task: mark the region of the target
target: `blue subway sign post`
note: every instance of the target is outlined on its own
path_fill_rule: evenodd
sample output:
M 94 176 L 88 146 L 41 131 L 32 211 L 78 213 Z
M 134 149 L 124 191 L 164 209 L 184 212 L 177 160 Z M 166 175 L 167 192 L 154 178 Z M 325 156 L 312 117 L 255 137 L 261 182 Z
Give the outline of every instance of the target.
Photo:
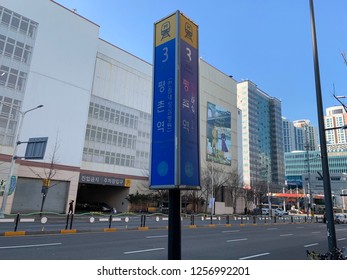
M 175 260 L 181 259 L 181 189 L 200 189 L 199 110 L 198 94 L 199 90 L 198 80 L 198 26 L 178 11 L 154 24 L 154 49 L 152 133 L 150 184 L 150 189 L 169 189 L 169 216 L 168 239 L 168 259 Z
M 176 13 L 156 23 L 154 28 L 155 32 L 154 39 L 154 65 L 153 94 L 151 162 L 150 183 L 151 189 L 200 189 L 199 135 L 198 64 L 198 26 L 178 11 Z

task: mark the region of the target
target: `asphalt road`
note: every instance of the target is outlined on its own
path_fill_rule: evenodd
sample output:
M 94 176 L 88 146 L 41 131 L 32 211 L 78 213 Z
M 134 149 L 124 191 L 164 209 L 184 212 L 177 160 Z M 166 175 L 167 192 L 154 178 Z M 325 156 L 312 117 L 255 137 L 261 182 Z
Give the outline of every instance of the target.
M 327 234 L 326 225 L 319 223 L 297 224 L 290 224 L 244 225 L 246 226 L 235 225 L 228 227 L 218 225 L 214 227 L 182 228 L 182 260 L 248 260 L 252 259 L 261 260 L 307 260 L 306 250 L 324 253 L 328 251 Z M 164 229 L 151 229 L 147 231 L 131 230 L 119 230 L 115 232 L 90 232 L 70 234 L 44 234 L 6 237 L 0 236 L 0 259 L 5 260 L 126 260 L 166 260 L 168 256 L 168 231 Z M 337 244 L 339 248 L 347 245 L 347 224 L 336 225 Z

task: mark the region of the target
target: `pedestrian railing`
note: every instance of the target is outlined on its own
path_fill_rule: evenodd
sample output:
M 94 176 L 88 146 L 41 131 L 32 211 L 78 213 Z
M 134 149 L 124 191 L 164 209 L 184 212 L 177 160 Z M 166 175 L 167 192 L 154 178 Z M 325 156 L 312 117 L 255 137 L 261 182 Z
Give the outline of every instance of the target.
M 143 229 L 163 227 L 168 227 L 168 215 L 159 213 L 147 214 L 140 214 L 124 213 L 116 214 L 92 213 L 74 214 L 40 213 L 22 214 L 18 213 L 14 215 L 7 215 L 6 218 L 0 219 L 0 234 L 9 231 L 17 232 L 19 230 L 30 232 L 43 232 L 61 230 L 63 229 L 68 230 L 77 229 L 81 231 L 96 230 L 101 228 L 139 229 Z M 302 216 L 286 215 L 281 217 L 264 215 L 222 215 L 200 214 L 194 214 L 188 215 L 186 214 L 181 216 L 181 222 L 182 226 L 192 227 L 215 226 L 220 225 L 235 226 L 280 224 L 291 223 L 318 223 L 322 222 L 322 217 L 318 216 L 313 217 L 309 216 Z

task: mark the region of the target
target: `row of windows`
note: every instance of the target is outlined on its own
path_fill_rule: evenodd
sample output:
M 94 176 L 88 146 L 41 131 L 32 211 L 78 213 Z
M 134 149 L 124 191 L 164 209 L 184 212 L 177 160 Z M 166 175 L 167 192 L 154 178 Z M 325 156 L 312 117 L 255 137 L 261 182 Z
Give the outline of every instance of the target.
M 95 142 L 106 143 L 112 145 L 134 149 L 136 149 L 136 145 L 137 137 L 133 135 L 116 131 L 91 125 L 88 124 L 87 127 L 86 131 L 85 140 L 93 141 Z
M 94 149 L 84 148 L 83 153 L 83 160 L 88 161 L 116 165 L 120 166 L 133 167 L 135 166 L 135 157 L 133 156 L 105 151 Z
M 89 117 L 102 120 L 106 122 L 108 122 L 121 125 L 123 126 L 132 128 L 137 129 L 138 125 L 138 117 L 132 114 L 131 114 L 118 110 L 91 102 L 90 104 L 89 111 Z
M 1 65 L 0 70 L 0 85 L 3 86 L 20 91 L 24 91 L 26 81 L 27 77 L 27 73 L 20 71 L 16 69 Z
M 17 123 L 18 115 L 18 108 L 20 108 L 21 104 L 22 103 L 18 100 L 2 96 L 0 96 L 0 145 L 11 146 L 13 145 L 15 131 Z
M 32 47 L 21 42 L 17 41 L 13 39 L 0 34 L 0 54 L 4 54 L 6 56 L 25 63 L 29 63 L 32 51 Z
M 11 11 L 5 8 L 0 6 L 0 22 L 2 25 L 9 26 L 12 30 L 21 32 L 22 33 L 32 38 L 34 38 L 37 29 L 38 23 L 35 22 L 18 14 Z

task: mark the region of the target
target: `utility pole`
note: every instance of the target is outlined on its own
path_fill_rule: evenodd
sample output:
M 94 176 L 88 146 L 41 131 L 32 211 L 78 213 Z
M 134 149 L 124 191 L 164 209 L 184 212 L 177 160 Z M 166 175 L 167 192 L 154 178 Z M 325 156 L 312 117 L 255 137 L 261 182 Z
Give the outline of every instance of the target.
M 322 98 L 319 67 L 318 54 L 315 23 L 314 11 L 314 7 L 313 0 L 310 0 L 310 17 L 311 21 L 312 41 L 313 53 L 314 69 L 316 90 L 317 110 L 318 116 L 319 130 L 321 150 L 323 178 L 324 194 L 326 216 L 327 220 L 327 225 L 328 241 L 329 251 L 334 254 L 337 247 L 335 227 L 334 221 L 332 199 L 330 179 L 328 160 L 326 139 L 324 121 Z

